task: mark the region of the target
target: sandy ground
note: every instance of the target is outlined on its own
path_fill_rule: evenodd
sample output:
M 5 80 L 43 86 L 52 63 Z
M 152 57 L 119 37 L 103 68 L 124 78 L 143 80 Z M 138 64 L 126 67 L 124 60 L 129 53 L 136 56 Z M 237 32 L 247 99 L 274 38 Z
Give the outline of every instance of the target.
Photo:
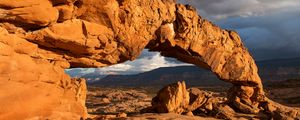
M 151 106 L 151 99 L 156 93 L 159 89 L 157 88 L 126 88 L 116 87 L 112 88 L 96 87 L 90 87 L 87 96 L 87 100 L 86 104 L 88 109 L 88 113 L 90 114 L 90 118 L 111 119 L 118 117 L 129 119 L 139 120 L 146 119 L 167 119 L 172 120 L 176 118 L 176 120 L 185 119 L 193 119 L 197 120 L 206 119 L 215 119 L 213 118 L 201 117 L 181 115 L 171 114 L 140 114 L 139 111 L 144 108 Z M 266 93 L 269 97 L 271 99 L 282 104 L 295 107 L 300 107 L 300 86 L 293 87 L 287 88 L 287 86 L 283 87 L 270 87 L 270 84 L 266 89 Z M 214 94 L 221 96 L 226 96 L 226 88 L 218 87 L 197 87 L 202 89 L 212 91 L 217 93 Z

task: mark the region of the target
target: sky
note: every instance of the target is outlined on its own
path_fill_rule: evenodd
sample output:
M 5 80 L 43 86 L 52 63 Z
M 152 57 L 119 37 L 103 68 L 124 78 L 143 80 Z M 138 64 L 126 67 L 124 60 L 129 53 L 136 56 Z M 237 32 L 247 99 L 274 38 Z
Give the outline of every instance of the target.
M 194 6 L 202 17 L 212 21 L 222 28 L 238 31 L 244 43 L 253 56 L 258 61 L 262 60 L 277 59 L 300 57 L 300 0 L 178 0 L 177 2 Z M 148 52 L 148 50 L 144 50 L 141 56 L 136 60 L 103 68 L 91 69 L 80 69 L 86 72 L 98 72 L 101 74 L 135 74 L 140 72 L 147 71 L 161 67 L 166 67 L 186 65 L 191 65 L 176 61 L 175 59 L 162 57 L 156 52 Z
M 237 31 L 240 35 L 247 48 L 249 49 L 253 56 L 257 61 L 263 60 L 274 59 L 287 58 L 300 57 L 300 0 L 179 0 L 180 3 L 190 4 L 196 7 L 200 15 L 212 21 L 216 24 L 223 28 Z

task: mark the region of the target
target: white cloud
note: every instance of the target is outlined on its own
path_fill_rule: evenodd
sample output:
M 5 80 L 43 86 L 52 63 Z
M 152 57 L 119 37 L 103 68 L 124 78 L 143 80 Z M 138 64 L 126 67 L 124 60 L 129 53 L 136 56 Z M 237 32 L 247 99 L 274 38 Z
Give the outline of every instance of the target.
M 117 64 L 115 65 L 114 65 L 103 68 L 102 69 L 106 71 L 117 71 L 122 72 L 127 71 L 131 69 L 132 69 L 133 66 L 132 66 L 128 64 Z
M 155 69 L 161 67 L 170 67 L 175 66 L 186 65 L 188 64 L 182 63 L 176 63 L 168 61 L 162 56 L 158 54 L 160 53 L 154 53 L 151 57 L 150 59 L 146 59 L 142 58 L 137 60 L 130 63 L 129 64 L 133 65 L 131 66 L 139 65 L 138 69 L 141 71 L 149 71 L 153 69 Z
M 102 75 L 115 74 L 135 74 L 143 72 L 152 70 L 157 68 L 164 67 L 180 66 L 185 65 L 189 65 L 191 64 L 181 63 L 173 59 L 172 61 L 169 57 L 167 61 L 166 58 L 162 56 L 157 52 L 149 52 L 146 50 L 144 50 L 141 56 L 137 59 L 133 61 L 128 61 L 124 63 L 114 65 L 106 67 L 100 68 L 91 68 L 87 70 L 88 69 L 82 69 L 84 73 L 82 74 L 93 73 L 98 73 Z

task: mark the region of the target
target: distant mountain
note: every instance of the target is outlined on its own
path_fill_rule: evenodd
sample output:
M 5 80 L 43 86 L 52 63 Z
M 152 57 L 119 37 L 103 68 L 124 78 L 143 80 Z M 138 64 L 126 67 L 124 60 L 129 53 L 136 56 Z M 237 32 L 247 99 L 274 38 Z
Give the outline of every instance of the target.
M 257 64 L 260 68 L 261 69 L 266 67 L 268 68 L 273 67 L 277 68 L 275 67 L 300 67 L 300 58 L 291 58 L 287 59 L 278 59 L 270 60 L 258 61 Z
M 164 67 L 152 70 L 152 71 L 142 73 L 134 75 L 109 75 L 101 79 L 102 80 L 95 81 L 91 83 L 92 85 L 109 86 L 164 86 L 168 84 L 183 80 L 186 81 L 187 85 L 199 85 L 199 83 L 202 85 L 208 86 L 223 85 L 227 85 L 225 82 L 218 80 L 218 78 L 213 74 L 209 71 L 204 69 L 193 66 L 178 66 L 176 67 Z
M 259 68 L 259 73 L 264 82 L 267 82 L 271 80 L 280 80 L 295 79 L 299 79 L 300 77 L 300 58 L 294 58 L 290 59 L 285 59 L 269 60 L 256 62 Z
M 181 80 L 185 80 L 188 86 L 192 85 L 197 86 L 225 86 L 230 85 L 218 79 L 211 71 L 194 66 L 178 66 L 176 67 L 164 67 L 156 69 L 146 72 L 138 74 L 132 75 L 110 75 L 106 76 L 104 75 L 100 75 L 97 73 L 93 73 L 87 74 L 80 76 L 89 80 L 89 84 L 93 85 L 102 86 L 133 86 L 131 87 L 138 86 L 162 86 Z M 257 64 L 259 68 L 259 73 L 263 81 L 265 82 L 277 80 L 298 79 L 300 78 L 300 58 L 294 58 L 292 59 L 282 59 L 274 60 L 258 61 Z

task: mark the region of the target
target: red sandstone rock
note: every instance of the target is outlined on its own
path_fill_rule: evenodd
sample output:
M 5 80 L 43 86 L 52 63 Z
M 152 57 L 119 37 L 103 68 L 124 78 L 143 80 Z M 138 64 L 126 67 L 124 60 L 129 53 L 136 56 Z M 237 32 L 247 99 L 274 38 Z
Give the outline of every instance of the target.
M 183 81 L 184 82 L 180 82 L 172 84 L 163 88 L 158 92 L 156 97 L 154 97 L 151 104 L 152 104 L 152 111 L 154 111 L 160 113 L 176 113 L 180 114 L 186 111 L 187 108 L 189 104 L 190 96 L 189 98 L 189 93 L 187 92 L 185 82 Z
M 1 83 L 0 92 L 1 93 L 0 100 L 0 119 L 5 120 L 18 119 L 22 119 L 26 118 L 31 119 L 36 118 L 41 119 L 70 118 L 79 119 L 86 116 L 85 99 L 86 91 L 85 80 L 81 79 L 72 79 L 64 73 L 64 69 L 70 66 L 65 60 L 51 60 L 43 59 L 42 53 L 45 53 L 37 45 L 15 35 L 8 33 L 4 28 L 0 28 L 0 76 L 0 85 Z
M 176 5 L 174 0 L 93 0 L 41 0 L 37 1 L 29 0 L 0 0 L 0 82 L 1 86 L 0 117 L 9 119 L 34 118 L 38 115 L 42 118 L 56 118 L 65 117 L 76 118 L 85 117 L 85 108 L 84 104 L 85 88 L 84 81 L 76 82 L 63 72 L 65 68 L 84 67 L 103 67 L 136 59 L 145 47 L 153 51 L 159 51 L 164 56 L 177 58 L 179 60 L 212 70 L 219 78 L 234 85 L 230 96 L 229 103 L 245 113 L 255 113 L 259 105 L 266 102 L 261 81 L 257 73 L 257 68 L 253 59 L 242 43 L 240 38 L 236 32 L 221 29 L 210 22 L 200 17 L 192 6 Z
M 58 18 L 58 10 L 54 8 L 50 1 L 48 0 L 40 0 L 36 1 L 32 0 L 21 0 L 23 1 L 15 0 L 1 0 L 0 5 L 0 20 L 9 21 L 7 22 L 12 22 L 15 24 L 25 24 L 29 26 L 26 27 L 33 27 L 29 25 L 45 26 L 46 26 L 52 23 L 55 23 Z

